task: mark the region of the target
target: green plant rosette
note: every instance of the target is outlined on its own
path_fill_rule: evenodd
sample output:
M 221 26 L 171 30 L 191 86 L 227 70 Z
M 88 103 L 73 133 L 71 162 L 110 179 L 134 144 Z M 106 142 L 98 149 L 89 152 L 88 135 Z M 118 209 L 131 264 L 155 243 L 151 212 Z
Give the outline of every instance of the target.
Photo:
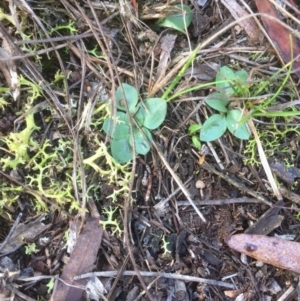
M 133 158 L 133 154 L 131 145 L 129 143 L 128 139 L 115 140 L 113 139 L 111 143 L 111 150 L 113 158 L 119 163 L 122 164 L 124 164 L 132 160 Z
M 213 141 L 221 137 L 225 132 L 227 127 L 226 120 L 225 116 L 220 114 L 214 114 L 204 122 L 200 134 L 200 140 L 203 141 L 207 142 L 209 141 Z
M 248 77 L 248 73 L 244 70 L 234 71 L 230 68 L 226 66 L 222 66 L 217 73 L 216 78 L 216 87 L 219 91 L 228 94 L 226 95 L 231 95 L 235 94 L 238 89 L 239 86 L 241 86 L 246 83 Z M 224 82 L 219 82 L 219 81 L 223 81 Z
M 123 82 L 122 87 L 123 88 L 119 87 L 116 91 L 116 95 L 115 93 L 116 101 L 116 105 L 119 110 L 126 111 L 126 108 L 125 101 L 127 102 L 129 112 L 133 114 L 136 110 L 136 106 L 138 101 L 138 93 L 134 86 L 124 83 Z M 124 98 L 125 95 L 125 99 Z
M 150 146 L 148 142 L 144 137 L 143 133 L 137 128 L 134 128 L 133 135 L 134 133 L 134 140 L 136 151 L 138 154 L 145 155 L 150 151 Z M 151 142 L 152 140 L 152 136 L 150 131 L 146 128 L 141 128 L 141 129 L 148 138 Z M 129 142 L 132 147 L 132 140 L 133 139 L 129 138 Z
M 115 140 L 126 139 L 129 137 L 130 133 L 130 128 L 128 124 L 128 118 L 126 114 L 122 112 L 117 112 L 116 115 L 116 119 L 110 118 L 106 119 L 103 124 L 103 129 L 105 133 Z
M 246 123 L 247 122 L 240 122 L 243 116 L 243 113 L 239 110 L 230 110 L 227 115 L 226 118 L 227 127 L 230 132 L 236 137 L 242 140 L 248 140 L 250 137 L 251 133 Z
M 144 101 L 145 109 L 143 108 L 141 109 L 146 111 L 144 121 L 142 126 L 146 127 L 151 130 L 158 128 L 163 122 L 165 119 L 167 111 L 167 104 L 165 100 L 161 98 L 149 98 Z
M 230 99 L 228 95 L 224 93 L 220 93 L 216 92 L 209 95 L 205 98 L 205 103 L 215 110 L 225 113 L 228 111 L 227 106 L 231 100 Z

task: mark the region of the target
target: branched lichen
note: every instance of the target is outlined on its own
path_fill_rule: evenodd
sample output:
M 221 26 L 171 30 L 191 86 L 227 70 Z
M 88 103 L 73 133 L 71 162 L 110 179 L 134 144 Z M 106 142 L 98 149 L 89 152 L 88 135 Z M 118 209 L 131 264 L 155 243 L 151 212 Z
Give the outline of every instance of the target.
M 37 98 L 41 96 L 41 87 L 23 77 L 21 74 L 19 77 L 19 84 L 20 86 L 24 86 L 28 88 L 28 100 L 30 104 L 34 104 L 33 103 Z
M 98 147 L 94 155 L 90 157 L 83 160 L 84 164 L 88 165 L 95 169 L 99 174 L 101 176 L 107 179 L 109 184 L 113 183 L 115 185 L 121 188 L 116 190 L 109 196 L 116 202 L 118 195 L 122 194 L 122 196 L 127 197 L 128 195 L 131 178 L 131 172 L 129 168 L 131 164 L 130 162 L 124 165 L 122 165 L 116 162 L 109 153 L 107 148 L 105 144 L 101 142 L 95 137 L 95 143 Z M 104 167 L 100 167 L 95 161 L 104 158 L 106 163 Z
M 22 171 L 22 186 L 7 182 L 0 183 L 0 214 L 4 213 L 6 206 L 13 206 L 23 193 L 27 193 L 26 201 L 30 202 L 36 212 L 43 212 L 51 210 L 50 206 L 46 199 L 61 208 L 66 209 L 70 212 L 82 210 L 81 205 L 75 196 L 74 183 L 76 183 L 79 197 L 82 190 L 80 177 L 81 173 L 76 173 L 78 178 L 74 179 L 73 167 L 74 163 L 74 140 L 66 135 L 57 136 L 51 141 L 47 139 L 40 142 L 40 129 L 35 122 L 36 112 L 34 105 L 42 93 L 39 86 L 21 76 L 19 76 L 19 85 L 27 87 L 27 102 L 20 113 L 24 117 L 23 128 L 18 132 L 12 132 L 5 136 L 0 137 L 2 157 L 0 161 L 1 168 L 7 173 L 11 171 Z M 116 188 L 109 197 L 115 202 L 118 198 L 128 197 L 131 178 L 130 163 L 123 165 L 116 162 L 111 156 L 104 142 L 99 142 L 97 131 L 101 130 L 104 121 L 109 115 L 109 105 L 100 101 L 93 108 L 89 107 L 84 109 L 83 124 L 88 122 L 91 127 L 90 139 L 92 148 L 96 152 L 91 156 L 85 159 L 82 151 L 83 162 L 86 170 L 92 167 L 104 181 Z M 103 212 L 108 215 L 108 220 L 105 226 L 109 224 L 116 227 L 115 232 L 121 233 L 117 220 L 112 220 L 112 216 L 115 210 Z M 49 111 L 52 119 L 59 118 L 51 105 L 42 108 Z M 52 84 L 56 84 L 62 80 L 62 73 L 57 73 Z M 96 192 L 95 183 L 88 183 L 88 191 L 92 187 Z M 0 107 L 4 108 L 7 103 L 3 99 L 0 103 Z
M 163 256 L 168 256 L 172 254 L 172 252 L 168 247 L 170 243 L 170 242 L 167 241 L 165 237 L 165 234 L 162 238 L 162 250 L 164 251 Z
M 285 153 L 288 155 L 283 160 L 289 165 L 293 165 L 294 154 L 292 154 L 289 147 L 284 146 L 284 142 L 287 136 L 291 134 L 295 134 L 299 135 L 299 130 L 295 127 L 288 127 L 288 120 L 286 120 L 287 126 L 278 128 L 275 122 L 275 119 L 273 119 L 274 124 L 268 127 L 266 125 L 263 130 L 258 128 L 258 133 L 259 137 L 264 149 L 265 155 L 266 153 L 267 158 L 271 158 L 274 154 L 279 152 L 281 153 Z M 256 142 L 254 138 L 252 138 L 248 141 L 243 154 L 247 157 L 244 160 L 244 164 L 257 165 L 261 164 L 258 154 Z
M 119 222 L 115 219 L 113 219 L 113 215 L 117 210 L 118 208 L 113 209 L 111 206 L 109 209 L 105 208 L 103 209 L 103 213 L 107 216 L 107 220 L 103 221 L 101 219 L 100 223 L 105 229 L 109 226 L 111 226 L 113 227 L 112 234 L 118 233 L 117 234 L 121 235 L 123 231 L 120 229 Z
M 14 170 L 17 169 L 18 164 L 25 164 L 29 160 L 28 151 L 29 148 L 37 148 L 40 146 L 30 137 L 34 131 L 40 129 L 35 124 L 33 114 L 32 112 L 25 117 L 26 125 L 25 129 L 18 133 L 11 132 L 7 137 L 1 137 L 0 140 L 6 143 L 10 153 L 14 155 L 14 159 L 11 158 L 11 156 L 4 158 L 0 159 L 0 162 L 4 163 L 3 167 L 4 169 L 11 168 Z

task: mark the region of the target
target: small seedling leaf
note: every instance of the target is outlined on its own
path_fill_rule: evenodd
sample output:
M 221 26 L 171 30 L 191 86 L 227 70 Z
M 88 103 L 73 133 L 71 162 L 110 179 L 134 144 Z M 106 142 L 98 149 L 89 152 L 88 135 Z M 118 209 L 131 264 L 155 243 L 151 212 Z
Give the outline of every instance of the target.
M 171 14 L 168 15 L 164 18 L 160 19 L 155 23 L 159 26 L 163 26 L 166 27 L 173 28 L 183 33 L 185 33 L 185 26 L 187 27 L 191 24 L 193 16 L 193 14 L 191 8 L 187 5 L 183 5 L 182 7 L 180 3 L 179 5 L 175 5 L 174 8 L 178 8 Z
M 134 139 L 136 150 L 137 153 L 143 155 L 147 154 L 150 150 L 150 146 L 148 142 L 144 137 L 142 133 L 141 133 L 139 129 L 135 128 L 133 133 L 134 135 Z M 143 131 L 150 141 L 152 140 L 152 136 L 150 132 L 147 128 L 142 128 Z M 132 147 L 132 140 L 133 139 L 129 138 L 129 142 Z
M 208 141 L 212 141 L 217 139 L 219 138 L 225 133 L 226 129 L 226 119 L 224 115 L 218 114 L 214 114 L 204 122 L 200 134 L 200 140 L 208 142 Z
M 229 131 L 236 137 L 243 140 L 248 140 L 251 134 L 246 122 L 242 122 L 242 124 L 240 121 L 243 116 L 243 113 L 239 110 L 230 110 L 227 115 L 226 120 L 227 126 Z
M 233 89 L 232 86 L 237 79 L 237 76 L 234 71 L 230 68 L 226 66 L 224 66 L 220 68 L 216 76 L 216 81 L 225 81 L 227 82 L 217 83 L 216 84 L 216 88 L 221 91 L 229 95 L 235 94 Z
M 122 139 L 120 140 L 112 140 L 111 145 L 111 150 L 113 158 L 119 163 L 122 164 L 126 163 L 132 160 L 133 159 L 133 155 L 132 148 L 129 143 L 128 140 L 129 139 Z
M 213 93 L 209 95 L 205 98 L 205 103 L 214 109 L 221 112 L 225 113 L 229 110 L 227 110 L 227 106 L 230 101 L 229 97 L 227 94 L 223 93 L 220 93 L 216 92 L 218 93 Z
M 130 135 L 130 129 L 128 123 L 128 119 L 126 114 L 122 112 L 117 112 L 116 115 L 116 120 L 115 120 L 111 118 L 106 119 L 103 124 L 103 128 L 104 132 L 112 138 L 116 140 L 125 139 Z
M 122 85 L 130 113 L 134 113 L 136 109 L 136 105 L 138 101 L 138 93 L 136 89 L 132 86 L 128 84 L 124 83 L 122 83 Z M 117 108 L 123 111 L 126 111 L 126 107 L 124 98 L 123 94 L 122 89 L 121 87 L 118 87 L 115 97 L 116 97 L 116 104 Z
M 189 135 L 191 135 L 198 131 L 202 128 L 202 125 L 198 124 L 193 124 L 191 125 L 190 125 L 188 129 Z
M 146 108 L 145 107 L 146 114 L 143 125 L 149 129 L 153 130 L 159 127 L 165 119 L 167 110 L 167 105 L 165 100 L 161 98 L 150 98 L 145 100 L 144 104 Z
M 198 137 L 196 136 L 192 136 L 192 141 L 194 146 L 199 150 L 201 149 L 201 143 Z

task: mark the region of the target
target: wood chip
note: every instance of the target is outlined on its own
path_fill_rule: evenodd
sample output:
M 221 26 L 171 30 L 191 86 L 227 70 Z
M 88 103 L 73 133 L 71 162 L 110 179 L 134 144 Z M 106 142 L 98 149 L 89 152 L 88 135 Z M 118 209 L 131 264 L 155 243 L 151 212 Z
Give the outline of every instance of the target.
M 239 234 L 226 237 L 225 240 L 229 247 L 237 251 L 245 254 L 251 257 L 268 264 L 281 268 L 290 270 L 299 273 L 300 271 L 300 243 L 288 241 L 279 238 L 269 237 L 263 235 L 245 234 Z

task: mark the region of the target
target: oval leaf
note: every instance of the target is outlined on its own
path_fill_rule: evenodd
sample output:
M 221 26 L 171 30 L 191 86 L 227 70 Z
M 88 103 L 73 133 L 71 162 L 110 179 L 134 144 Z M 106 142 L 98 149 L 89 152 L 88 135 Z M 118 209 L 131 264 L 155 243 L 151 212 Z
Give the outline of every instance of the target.
M 146 108 L 146 110 L 145 108 L 146 114 L 143 125 L 149 129 L 155 129 L 160 126 L 165 119 L 167 110 L 167 104 L 165 100 L 161 98 L 148 98 L 150 99 L 146 99 L 144 103 Z
M 125 101 L 127 101 L 128 106 L 129 110 L 130 113 L 134 113 L 136 109 L 136 105 L 138 101 L 138 93 L 136 89 L 132 86 L 128 84 L 124 83 L 122 83 L 122 86 L 124 91 L 124 95 L 123 94 L 121 87 L 118 87 L 115 97 L 116 97 L 116 104 L 117 108 L 123 111 L 126 111 Z M 126 100 L 125 98 L 124 100 L 124 96 L 125 95 Z
M 237 81 L 238 79 L 240 83 L 245 84 L 248 78 L 248 73 L 244 70 L 239 70 L 235 72 L 237 79 Z
M 198 137 L 196 136 L 192 136 L 192 141 L 194 146 L 199 150 L 201 149 L 201 142 L 200 142 Z
M 127 139 L 123 139 L 119 140 L 112 140 L 111 145 L 111 150 L 113 158 L 119 163 L 122 164 L 126 163 L 132 160 L 133 159 L 133 155 L 132 148 L 129 143 Z
M 187 27 L 191 24 L 193 16 L 193 14 L 191 8 L 187 5 L 183 5 L 182 7 L 179 3 L 179 5 L 174 5 L 174 11 L 163 19 L 159 19 L 156 24 L 159 26 L 162 26 L 166 27 L 173 28 L 183 33 L 185 33 L 185 26 Z
M 202 125 L 198 124 L 193 124 L 191 125 L 190 125 L 188 129 L 189 135 L 191 135 L 198 131 L 202 128 Z
M 221 83 L 216 83 L 216 88 L 221 91 L 229 95 L 235 94 L 234 93 L 234 91 L 232 87 L 234 85 L 234 81 L 237 80 L 237 77 L 234 71 L 230 68 L 226 66 L 222 66 L 217 73 L 216 77 L 216 81 L 226 81 Z
M 137 153 L 139 154 L 146 155 L 150 150 L 150 146 L 148 142 L 144 137 L 143 134 L 138 130 L 140 129 L 135 128 L 134 131 L 134 139 L 136 150 Z M 152 140 L 152 136 L 150 132 L 147 128 L 142 128 L 143 131 L 150 141 Z M 132 140 L 133 139 L 129 138 L 129 142 L 132 147 Z
M 104 121 L 103 128 L 104 132 L 112 138 L 117 140 L 124 139 L 128 138 L 128 137 L 130 133 L 130 129 L 128 123 L 128 119 L 126 114 L 122 112 L 117 112 L 116 115 L 116 120 L 111 118 L 109 118 Z
M 205 103 L 214 109 L 219 111 L 222 112 L 226 113 L 228 110 L 227 111 L 227 106 L 230 101 L 229 97 L 227 94 L 223 93 L 212 93 L 205 98 Z
M 200 140 L 208 142 L 208 141 L 212 141 L 217 139 L 219 138 L 225 133 L 226 129 L 226 120 L 225 116 L 218 114 L 214 114 L 204 122 L 200 134 Z
M 239 110 L 230 110 L 227 115 L 226 120 L 227 126 L 229 131 L 236 137 L 243 140 L 248 140 L 251 134 L 251 133 L 245 121 L 241 123 L 240 121 L 243 116 L 243 113 Z
M 146 114 L 146 111 L 145 110 L 141 104 L 138 104 L 137 108 L 138 110 L 137 112 L 134 116 L 134 118 L 139 125 L 142 126 L 144 122 Z

